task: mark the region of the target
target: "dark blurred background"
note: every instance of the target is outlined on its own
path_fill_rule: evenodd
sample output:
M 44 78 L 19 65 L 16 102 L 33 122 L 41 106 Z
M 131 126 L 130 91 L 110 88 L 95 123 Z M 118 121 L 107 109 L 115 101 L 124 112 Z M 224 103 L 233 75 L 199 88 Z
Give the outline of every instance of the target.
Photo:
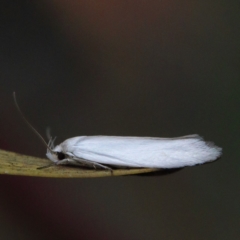
M 157 0 L 139 1 L 110 0 L 93 1 L 59 0 L 31 1 L 3 0 L 0 4 L 0 92 L 1 96 L 0 113 L 0 149 L 41 157 L 45 157 L 46 149 L 39 140 L 22 121 L 13 103 L 12 92 L 16 91 L 19 103 L 23 111 L 34 126 L 45 136 L 46 128 L 50 126 L 52 135 L 57 136 L 57 143 L 74 136 L 87 135 L 105 135 L 173 137 L 197 133 L 223 147 L 223 157 L 215 163 L 185 169 L 179 172 L 161 177 L 120 177 L 89 179 L 55 179 L 7 176 L 0 176 L 0 239 L 41 239 L 62 240 L 69 239 L 122 240 L 193 239 L 197 240 L 228 239 L 240 239 L 240 152 L 239 148 L 240 92 L 239 82 L 240 78 L 240 1 L 181 1 Z

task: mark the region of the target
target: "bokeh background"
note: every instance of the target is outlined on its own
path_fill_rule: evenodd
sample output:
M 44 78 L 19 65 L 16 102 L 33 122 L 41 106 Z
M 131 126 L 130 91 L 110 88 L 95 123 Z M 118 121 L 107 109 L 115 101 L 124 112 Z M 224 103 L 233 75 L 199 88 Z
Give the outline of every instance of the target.
M 36 128 L 45 136 L 46 128 L 51 126 L 51 131 L 59 143 L 68 138 L 81 135 L 108 135 L 173 137 L 197 133 L 223 147 L 223 157 L 215 163 L 185 169 L 176 173 L 161 177 L 118 177 L 94 179 L 55 179 L 8 176 L 0 176 L 0 239 L 42 239 L 61 240 L 70 239 L 121 240 L 194 239 L 198 240 L 223 239 L 240 239 L 240 152 L 239 148 L 240 92 L 239 82 L 240 78 L 240 1 L 214 0 L 163 1 L 150 0 L 146 1 L 104 0 L 99 1 L 63 0 L 28 1 L 2 0 L 0 4 L 0 92 L 1 96 L 0 107 L 0 149 L 41 157 L 45 156 L 46 149 L 39 140 L 22 121 L 13 104 L 12 92 L 16 90 L 20 107 Z

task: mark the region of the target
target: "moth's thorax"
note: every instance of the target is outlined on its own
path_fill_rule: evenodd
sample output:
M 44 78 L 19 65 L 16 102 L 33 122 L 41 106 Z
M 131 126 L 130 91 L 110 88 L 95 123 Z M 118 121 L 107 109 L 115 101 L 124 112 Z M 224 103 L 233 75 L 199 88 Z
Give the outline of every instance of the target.
M 62 152 L 63 150 L 62 146 L 60 145 L 62 144 L 56 146 L 52 149 L 53 151 L 54 152 Z

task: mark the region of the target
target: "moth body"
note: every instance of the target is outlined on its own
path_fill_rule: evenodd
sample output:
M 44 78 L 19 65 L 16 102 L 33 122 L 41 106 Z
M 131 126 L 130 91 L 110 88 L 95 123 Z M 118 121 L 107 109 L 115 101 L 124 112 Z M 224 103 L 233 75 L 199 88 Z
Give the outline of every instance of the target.
M 53 151 L 47 150 L 47 157 L 53 162 L 58 165 L 66 164 L 73 165 L 80 165 L 92 167 L 109 168 L 108 166 L 138 168 L 178 168 L 211 162 L 215 160 L 221 156 L 222 149 L 216 146 L 212 143 L 206 142 L 200 136 L 195 134 L 182 137 L 174 138 L 135 137 L 102 136 L 86 136 L 74 137 L 66 140 L 54 148 L 52 141 L 49 144 Z

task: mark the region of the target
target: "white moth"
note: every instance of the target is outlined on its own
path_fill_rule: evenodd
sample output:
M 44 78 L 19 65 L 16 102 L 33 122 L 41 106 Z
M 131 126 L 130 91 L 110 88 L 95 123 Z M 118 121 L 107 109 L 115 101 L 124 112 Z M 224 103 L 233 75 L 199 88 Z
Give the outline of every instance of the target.
M 84 136 L 74 137 L 66 140 L 55 147 L 51 138 L 48 145 L 42 137 L 30 124 L 23 115 L 16 101 L 15 93 L 14 98 L 17 108 L 26 122 L 44 143 L 47 147 L 47 156 L 55 165 L 75 165 L 107 169 L 111 169 L 111 167 L 142 168 L 164 168 L 168 169 L 173 168 L 178 168 L 211 162 L 219 158 L 222 153 L 222 149 L 209 142 L 205 142 L 199 135 L 191 135 L 175 138 L 138 137 L 99 136 Z
M 135 137 L 102 136 L 81 136 L 68 139 L 53 148 L 52 142 L 51 140 L 46 154 L 49 159 L 56 164 L 82 164 L 88 166 L 107 168 L 106 166 L 141 168 L 178 168 L 211 162 L 220 157 L 221 153 L 221 149 L 212 143 L 206 142 L 198 135 L 189 135 L 184 137 L 172 138 Z

